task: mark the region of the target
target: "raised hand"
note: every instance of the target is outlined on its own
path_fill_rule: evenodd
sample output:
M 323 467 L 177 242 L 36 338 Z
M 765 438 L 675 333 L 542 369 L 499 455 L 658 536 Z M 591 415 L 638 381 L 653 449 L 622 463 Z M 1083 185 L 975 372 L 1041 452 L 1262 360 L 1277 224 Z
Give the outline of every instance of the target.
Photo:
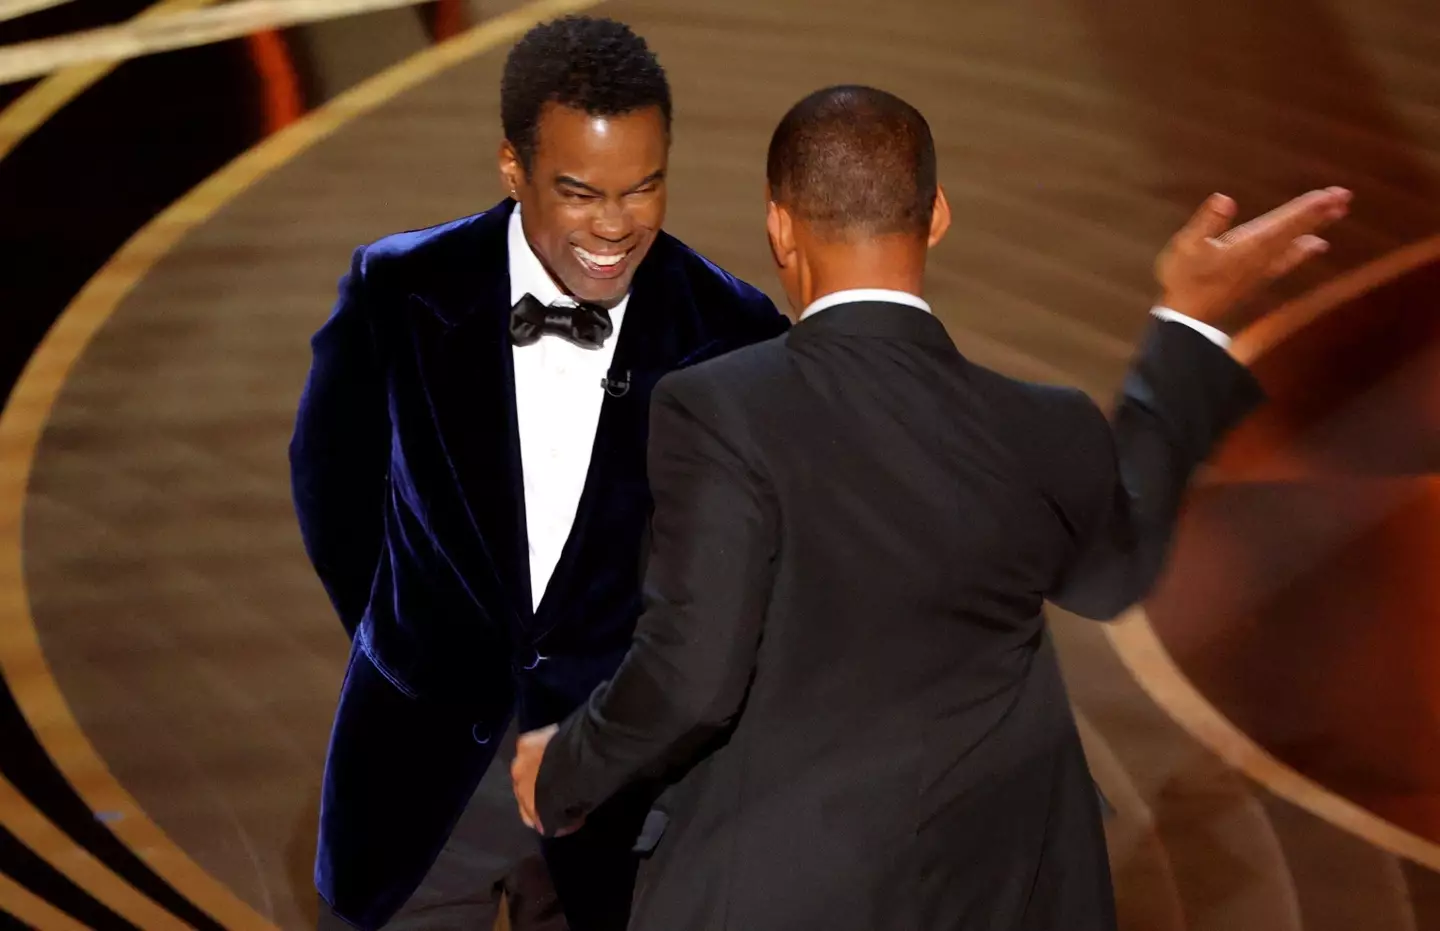
M 1163 305 L 1189 317 L 1231 332 L 1248 323 L 1243 304 L 1263 287 L 1327 248 L 1327 243 L 1315 233 L 1347 214 L 1352 194 L 1346 189 L 1334 187 L 1310 192 L 1238 227 L 1230 227 L 1236 214 L 1236 202 L 1221 194 L 1212 195 L 1167 245 L 1156 261 L 1155 270 Z

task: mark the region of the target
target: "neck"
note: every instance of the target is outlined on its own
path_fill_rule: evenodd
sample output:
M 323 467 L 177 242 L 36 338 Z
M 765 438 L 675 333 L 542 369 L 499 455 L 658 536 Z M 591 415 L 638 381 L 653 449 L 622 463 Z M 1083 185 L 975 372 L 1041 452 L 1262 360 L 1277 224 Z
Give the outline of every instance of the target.
M 897 291 L 922 296 L 926 251 L 924 242 L 916 243 L 912 237 L 883 237 L 855 243 L 827 243 L 819 245 L 806 256 L 802 273 L 801 290 L 805 306 L 822 297 L 842 291 L 860 289 L 880 289 Z

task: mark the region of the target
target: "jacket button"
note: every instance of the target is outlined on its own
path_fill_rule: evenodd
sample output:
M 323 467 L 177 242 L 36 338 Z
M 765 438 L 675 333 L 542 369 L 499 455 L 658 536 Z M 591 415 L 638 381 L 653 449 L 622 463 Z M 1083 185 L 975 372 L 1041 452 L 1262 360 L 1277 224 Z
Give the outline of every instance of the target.
M 472 725 L 472 737 L 479 745 L 487 745 L 491 739 L 491 735 L 488 729 L 484 729 L 478 724 Z

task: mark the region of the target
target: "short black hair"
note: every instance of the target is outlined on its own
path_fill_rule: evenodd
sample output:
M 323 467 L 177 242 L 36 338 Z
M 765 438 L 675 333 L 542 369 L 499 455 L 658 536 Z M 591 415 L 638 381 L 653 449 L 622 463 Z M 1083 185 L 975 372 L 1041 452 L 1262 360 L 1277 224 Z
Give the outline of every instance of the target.
M 501 83 L 501 116 L 505 137 L 515 149 L 523 168 L 529 172 L 535 151 L 537 127 L 545 105 L 554 103 L 595 116 L 616 116 L 655 106 L 660 108 L 668 135 L 672 110 L 671 94 L 666 74 L 646 42 L 625 24 L 606 18 L 571 15 L 535 26 L 518 41 L 507 57 Z
M 785 115 L 771 138 L 766 169 L 773 200 L 816 228 L 821 235 L 839 239 L 892 234 L 927 234 L 937 191 L 936 153 L 929 125 L 916 108 L 892 94 L 865 86 L 843 85 L 818 90 L 799 102 Z

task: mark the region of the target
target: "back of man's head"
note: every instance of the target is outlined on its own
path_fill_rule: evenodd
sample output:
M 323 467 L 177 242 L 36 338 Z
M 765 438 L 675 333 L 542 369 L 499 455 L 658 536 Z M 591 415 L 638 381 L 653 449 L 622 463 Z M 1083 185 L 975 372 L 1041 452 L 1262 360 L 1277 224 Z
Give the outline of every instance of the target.
M 918 110 L 890 93 L 864 86 L 838 86 L 817 91 L 799 102 L 786 114 L 772 137 L 766 166 L 772 200 L 825 239 L 849 241 L 892 235 L 911 235 L 923 238 L 928 234 L 937 190 L 936 154 L 930 128 Z

